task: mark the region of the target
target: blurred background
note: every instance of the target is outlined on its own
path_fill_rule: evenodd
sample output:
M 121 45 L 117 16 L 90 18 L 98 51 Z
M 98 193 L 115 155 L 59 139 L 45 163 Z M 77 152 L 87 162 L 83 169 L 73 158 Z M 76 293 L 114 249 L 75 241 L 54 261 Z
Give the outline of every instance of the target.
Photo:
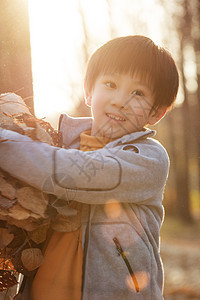
M 133 34 L 146 35 L 159 44 L 169 49 L 177 64 L 179 71 L 181 84 L 174 108 L 156 127 L 157 137 L 168 151 L 171 162 L 171 168 L 165 192 L 164 204 L 166 212 L 166 220 L 162 228 L 161 237 L 161 252 L 165 268 L 165 299 L 169 300 L 200 299 L 199 279 L 200 275 L 200 256 L 199 252 L 200 242 L 200 0 L 194 0 L 102 0 L 0 0 L 0 93 L 14 92 L 22 96 L 33 113 L 39 118 L 46 118 L 56 129 L 60 113 L 64 111 L 73 116 L 89 116 L 91 111 L 84 105 L 83 86 L 83 80 L 86 63 L 90 54 L 99 46 L 108 40 L 115 37 Z

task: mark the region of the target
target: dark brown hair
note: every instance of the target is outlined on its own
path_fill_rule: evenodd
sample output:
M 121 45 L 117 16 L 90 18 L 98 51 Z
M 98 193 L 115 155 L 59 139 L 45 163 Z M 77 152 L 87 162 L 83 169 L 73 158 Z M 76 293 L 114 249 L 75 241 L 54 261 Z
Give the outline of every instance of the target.
M 109 41 L 96 50 L 91 56 L 88 62 L 85 77 L 85 84 L 90 92 L 93 88 L 96 80 L 99 75 L 112 72 L 120 73 L 130 73 L 131 75 L 138 74 L 142 81 L 143 79 L 152 91 L 154 96 L 154 108 L 165 106 L 170 107 L 176 99 L 179 83 L 179 78 L 176 65 L 170 53 L 166 49 L 155 44 L 151 39 L 144 36 L 136 35 L 128 36 L 116 38 Z

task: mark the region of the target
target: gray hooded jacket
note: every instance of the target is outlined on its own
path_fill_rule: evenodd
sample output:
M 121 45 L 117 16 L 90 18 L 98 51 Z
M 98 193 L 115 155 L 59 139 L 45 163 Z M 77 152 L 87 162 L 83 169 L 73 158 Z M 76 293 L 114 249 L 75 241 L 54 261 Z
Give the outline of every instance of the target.
M 68 202 L 72 200 L 83 203 L 82 222 L 84 255 L 83 270 L 83 300 L 105 300 L 138 299 L 159 300 L 163 299 L 162 294 L 163 276 L 162 265 L 159 253 L 159 240 L 160 228 L 163 217 L 163 208 L 162 204 L 163 192 L 168 173 L 169 161 L 167 153 L 160 143 L 153 139 L 155 132 L 147 129 L 143 131 L 126 135 L 108 144 L 104 148 L 95 151 L 83 152 L 76 149 L 79 145 L 79 136 L 81 132 L 91 127 L 91 118 L 80 118 L 74 119 L 63 114 L 59 125 L 63 136 L 63 144 L 66 149 L 53 147 L 47 144 L 34 141 L 25 136 L 6 130 L 0 130 L 0 138 L 7 141 L 0 144 L 0 167 L 14 176 L 43 191 L 54 194 Z

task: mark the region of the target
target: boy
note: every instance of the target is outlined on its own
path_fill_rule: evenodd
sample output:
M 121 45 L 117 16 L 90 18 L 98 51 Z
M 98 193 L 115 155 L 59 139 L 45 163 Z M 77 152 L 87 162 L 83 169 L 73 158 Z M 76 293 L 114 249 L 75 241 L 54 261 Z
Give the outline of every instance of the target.
M 176 66 L 170 54 L 164 49 L 157 46 L 149 38 L 142 36 L 129 36 L 113 39 L 95 51 L 88 62 L 84 85 L 86 102 L 91 107 L 92 118 L 73 119 L 63 114 L 60 123 L 60 131 L 62 132 L 64 149 L 55 148 L 46 144 L 38 143 L 16 133 L 4 130 L 0 130 L 0 138 L 12 140 L 0 144 L 0 166 L 12 175 L 41 190 L 50 193 L 67 200 L 70 206 L 72 199 L 81 211 L 81 228 L 76 239 L 82 238 L 83 259 L 80 254 L 82 267 L 82 299 L 87 300 L 147 299 L 158 300 L 162 299 L 163 272 L 159 252 L 159 234 L 163 216 L 162 200 L 164 187 L 167 179 L 169 162 L 165 149 L 156 141 L 152 138 L 156 133 L 144 127 L 149 124 L 154 125 L 164 116 L 167 110 L 175 100 L 178 88 L 178 74 Z M 54 245 L 49 247 L 52 254 L 60 239 L 55 239 Z M 32 295 L 33 299 L 41 299 L 37 293 L 33 290 Z M 53 299 L 53 289 L 46 299 Z M 68 297 L 60 296 L 56 299 L 71 299 Z M 35 290 L 37 290 L 37 274 L 36 276 Z M 61 266 L 57 266 L 59 270 L 63 271 Z M 72 299 L 80 299 L 79 295 Z M 20 165 L 20 175 L 18 171 Z

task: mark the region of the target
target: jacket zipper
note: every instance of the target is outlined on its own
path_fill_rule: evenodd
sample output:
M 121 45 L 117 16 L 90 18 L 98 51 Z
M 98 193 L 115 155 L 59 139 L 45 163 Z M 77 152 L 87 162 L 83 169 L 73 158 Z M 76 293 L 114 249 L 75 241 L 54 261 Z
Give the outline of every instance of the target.
M 119 254 L 123 259 L 127 267 L 133 282 L 137 293 L 139 292 L 139 287 L 138 282 L 131 267 L 126 255 L 126 254 L 122 248 L 119 241 L 115 236 L 113 239 L 113 240 L 115 244 L 117 250 Z

